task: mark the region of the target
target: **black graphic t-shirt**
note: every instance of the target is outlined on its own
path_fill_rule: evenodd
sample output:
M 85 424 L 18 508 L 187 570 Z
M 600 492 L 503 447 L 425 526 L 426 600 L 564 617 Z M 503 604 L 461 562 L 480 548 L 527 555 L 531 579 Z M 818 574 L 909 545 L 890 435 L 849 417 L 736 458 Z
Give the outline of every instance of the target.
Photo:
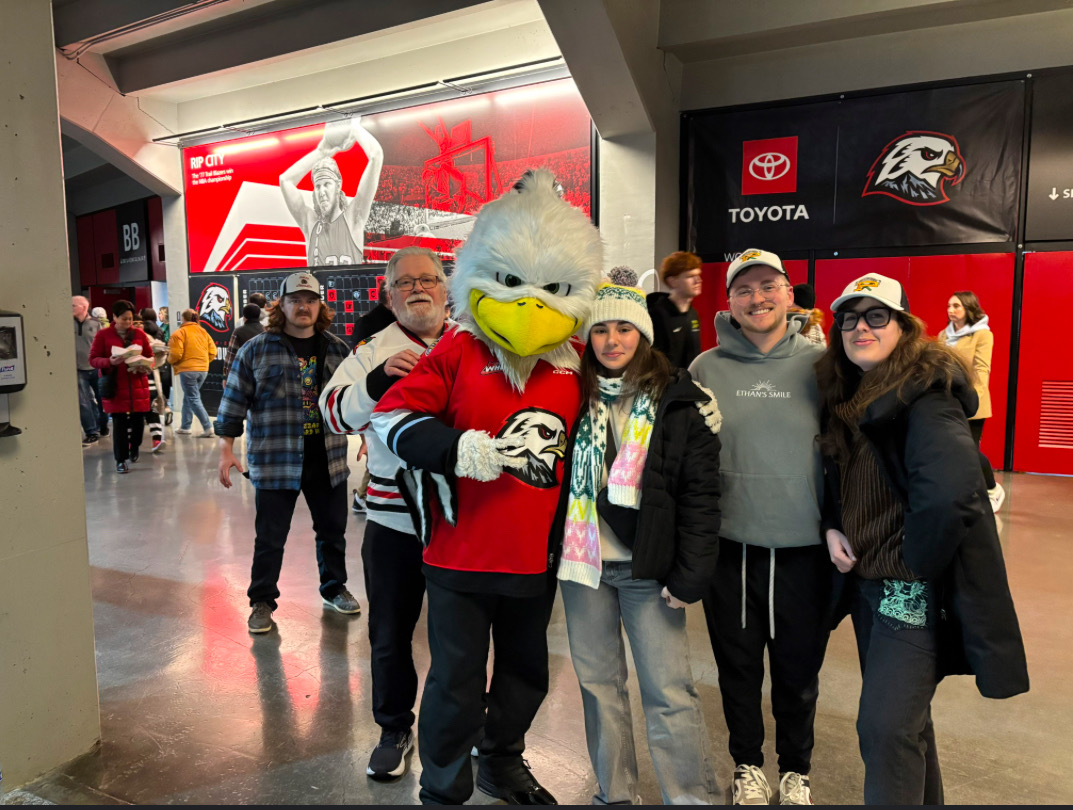
M 317 340 L 315 336 L 306 338 L 287 337 L 298 358 L 301 375 L 304 437 L 319 436 L 323 434 L 323 423 L 318 404 L 319 394 L 319 387 L 317 369 Z

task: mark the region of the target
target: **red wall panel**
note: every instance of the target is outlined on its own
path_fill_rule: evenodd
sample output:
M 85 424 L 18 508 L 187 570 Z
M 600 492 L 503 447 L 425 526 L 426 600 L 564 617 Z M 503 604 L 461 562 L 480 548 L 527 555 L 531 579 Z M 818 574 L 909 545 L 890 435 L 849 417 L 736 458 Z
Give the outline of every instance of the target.
M 97 284 L 117 284 L 119 280 L 119 256 L 116 209 L 109 209 L 93 214 L 94 247 L 96 262 Z
M 965 289 L 975 292 L 989 318 L 989 325 L 994 335 L 994 349 L 989 387 L 992 401 L 992 417 L 987 421 L 981 447 L 995 468 L 1002 469 L 1004 457 L 1013 309 L 1014 253 L 969 255 L 820 260 L 816 264 L 816 282 L 817 302 L 829 314 L 831 303 L 850 281 L 869 273 L 877 273 L 896 279 L 905 286 L 912 312 L 926 322 L 928 334 L 935 336 L 947 327 L 946 303 L 953 292 Z
M 1069 395 L 1073 390 L 1073 356 L 1062 336 L 1060 316 L 1073 310 L 1073 253 L 1069 252 L 1025 253 L 1017 402 L 1017 414 L 1014 445 L 1014 469 L 1018 471 L 1073 475 L 1073 400 Z M 1041 436 L 1041 423 L 1045 414 L 1044 383 L 1050 383 L 1048 401 L 1050 436 Z M 1065 395 L 1053 395 L 1065 388 Z
M 730 263 L 726 262 L 702 264 L 702 293 L 693 301 L 693 307 L 697 310 L 701 323 L 701 342 L 703 351 L 712 348 L 717 344 L 714 323 L 715 313 L 728 309 L 726 290 L 726 273 Z M 792 284 L 806 283 L 808 279 L 808 260 L 786 260 L 784 265 Z

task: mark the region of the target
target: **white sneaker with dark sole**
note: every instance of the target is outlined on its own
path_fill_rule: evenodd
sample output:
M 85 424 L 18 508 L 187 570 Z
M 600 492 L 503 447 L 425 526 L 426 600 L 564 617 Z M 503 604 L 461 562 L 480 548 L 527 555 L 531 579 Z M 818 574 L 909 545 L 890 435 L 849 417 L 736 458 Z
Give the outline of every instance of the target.
M 1004 502 L 1006 495 L 1005 491 L 1001 484 L 996 483 L 995 487 L 988 490 L 988 494 L 993 510 L 996 516 Z
M 772 795 L 772 791 L 764 773 L 760 767 L 745 764 L 736 766 L 733 776 L 732 785 L 732 805 L 769 805 Z

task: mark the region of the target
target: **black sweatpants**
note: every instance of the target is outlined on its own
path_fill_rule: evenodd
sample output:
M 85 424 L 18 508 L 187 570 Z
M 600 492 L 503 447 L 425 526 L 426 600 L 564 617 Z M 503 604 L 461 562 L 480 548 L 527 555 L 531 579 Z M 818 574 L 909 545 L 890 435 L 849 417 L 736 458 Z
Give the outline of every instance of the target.
M 928 591 L 927 626 L 916 627 L 877 612 L 883 596 L 883 580 L 865 580 L 850 574 L 846 586 L 852 588 L 852 614 L 862 674 L 862 687 L 857 722 L 860 750 L 865 767 L 864 798 L 867 805 L 940 805 L 944 803 L 944 793 L 930 706 L 938 683 L 937 601 L 934 592 Z
M 318 567 L 320 575 L 320 593 L 327 600 L 334 598 L 347 581 L 345 558 L 345 533 L 349 512 L 347 481 L 332 488 L 325 455 L 321 456 L 308 452 L 309 443 L 299 490 L 257 489 L 255 499 L 256 512 L 255 523 L 256 536 L 248 597 L 251 605 L 257 602 L 267 602 L 274 611 L 279 593 L 277 585 L 282 565 L 284 549 L 299 492 L 303 494 L 312 516 Z
M 825 546 L 776 549 L 774 577 L 774 638 L 769 623 L 769 581 L 771 573 L 771 550 L 720 538 L 718 566 L 709 592 L 703 601 L 716 664 L 725 717 L 729 731 L 729 751 L 736 765 L 763 766 L 764 721 L 762 707 L 765 649 L 770 661 L 772 711 L 776 722 L 776 746 L 780 772 L 809 773 L 813 746 L 819 672 L 829 636 L 829 603 L 832 571 Z M 747 549 L 745 564 L 745 627 L 742 621 L 742 588 L 743 548 Z
M 145 413 L 113 413 L 112 417 L 113 427 L 113 454 L 117 463 L 126 461 L 138 452 L 143 439 Z
M 413 635 L 424 602 L 425 580 L 422 570 L 422 547 L 415 534 L 400 532 L 367 519 L 361 554 L 368 602 L 368 629 L 371 651 L 372 699 L 375 722 L 385 731 L 406 731 L 414 725 L 418 678 L 413 659 L 412 646 Z
M 541 596 L 525 598 L 456 591 L 428 580 L 428 626 L 431 666 L 425 684 L 419 717 L 419 753 L 422 766 L 420 799 L 426 804 L 461 804 L 470 798 L 474 786 L 469 751 L 478 742 L 481 757 L 520 757 L 525 748 L 524 738 L 548 690 L 547 628 L 554 599 L 554 587 Z M 495 649 L 492 676 L 487 696 L 487 719 L 484 714 L 490 636 Z

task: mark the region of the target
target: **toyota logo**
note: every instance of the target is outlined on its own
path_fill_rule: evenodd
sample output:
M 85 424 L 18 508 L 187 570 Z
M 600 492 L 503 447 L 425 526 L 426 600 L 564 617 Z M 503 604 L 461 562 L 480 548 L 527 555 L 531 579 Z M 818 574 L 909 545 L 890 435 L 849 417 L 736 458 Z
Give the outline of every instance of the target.
M 787 156 L 774 152 L 767 152 L 758 155 L 751 160 L 748 167 L 749 174 L 758 180 L 769 181 L 781 178 L 788 173 L 791 167 L 791 161 Z

